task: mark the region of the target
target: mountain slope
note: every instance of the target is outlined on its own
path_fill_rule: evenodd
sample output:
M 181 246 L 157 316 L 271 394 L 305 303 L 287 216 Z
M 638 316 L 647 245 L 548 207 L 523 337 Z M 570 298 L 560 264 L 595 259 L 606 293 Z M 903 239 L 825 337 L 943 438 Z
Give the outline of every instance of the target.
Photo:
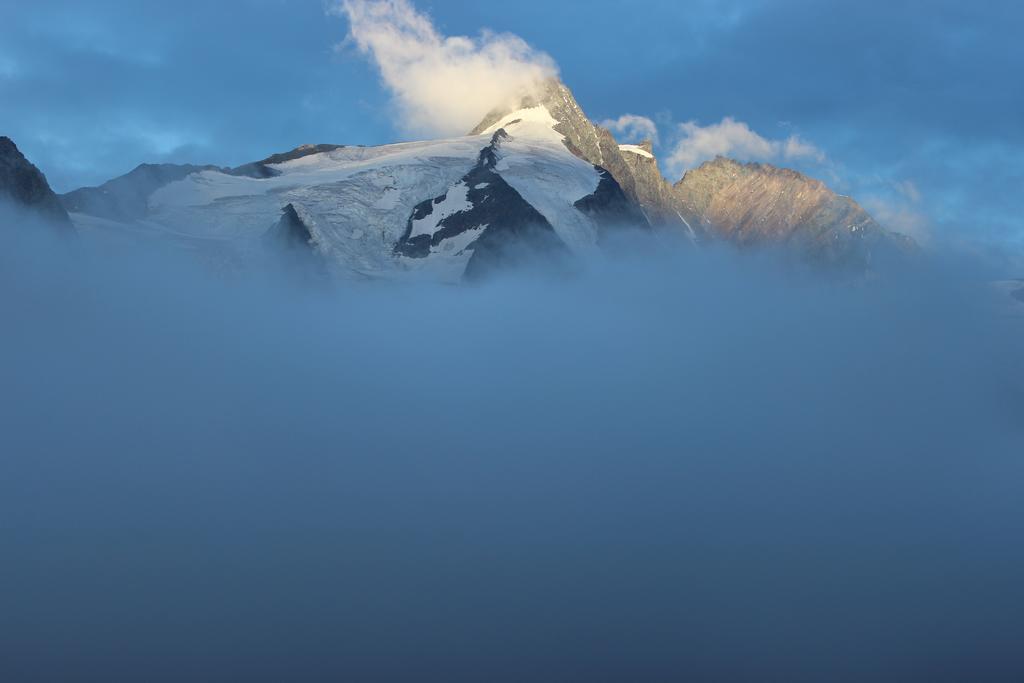
M 510 260 L 514 245 L 526 252 L 559 253 L 565 248 L 548 219 L 527 202 L 495 169 L 498 164 L 501 144 L 511 139 L 503 128 L 494 133 L 490 144 L 480 152 L 477 164 L 443 195 L 425 201 L 415 207 L 395 251 L 405 257 L 423 259 L 440 253 L 456 256 L 470 250 L 471 256 L 465 268 L 468 275 L 487 270 L 487 265 L 496 266 Z
M 653 225 L 681 228 L 682 222 L 669 202 L 665 204 L 658 199 L 662 184 L 667 193 L 668 187 L 654 162 L 653 169 L 637 166 L 633 154 L 623 150 L 609 130 L 593 123 L 586 115 L 567 86 L 556 79 L 551 79 L 544 84 L 538 93 L 524 98 L 520 106 L 520 111 L 538 108 L 546 109 L 554 120 L 553 129 L 564 137 L 564 144 L 575 155 L 608 171 L 630 201 L 641 207 L 645 216 L 645 221 Z M 479 134 L 491 129 L 499 122 L 513 119 L 516 113 L 507 109 L 500 109 L 491 112 L 471 134 Z
M 99 198 L 95 191 L 72 193 L 67 200 L 77 210 L 74 219 L 89 227 L 116 228 L 161 236 L 243 256 L 254 251 L 272 226 L 287 237 L 300 219 L 306 246 L 320 255 L 336 275 L 347 277 L 401 277 L 422 272 L 441 280 L 457 280 L 509 261 L 510 254 L 532 254 L 536 259 L 597 249 L 606 234 L 627 224 L 647 223 L 610 172 L 569 151 L 572 142 L 556 129 L 562 125 L 545 106 L 533 106 L 495 122 L 475 135 L 459 138 L 373 147 L 308 146 L 232 170 L 213 167 L 145 167 L 105 186 L 106 194 Z
M 741 246 L 772 244 L 790 244 L 816 263 L 866 268 L 877 254 L 905 250 L 913 244 L 909 239 L 886 231 L 861 207 L 849 197 L 837 195 L 823 183 L 791 170 L 755 163 L 746 164 L 720 157 L 688 173 L 672 188 L 677 209 L 687 222 L 706 234 L 714 235 Z
M 61 202 L 69 213 L 79 213 L 116 221 L 128 221 L 142 218 L 147 214 L 149 196 L 158 189 L 170 183 L 184 178 L 193 173 L 218 168 L 214 166 L 177 165 L 169 164 L 142 164 L 129 173 L 109 181 L 98 187 L 81 188 L 61 196 Z
M 635 191 L 635 199 L 653 224 L 669 228 L 680 229 L 691 239 L 697 239 L 699 235 L 694 226 L 687 221 L 678 209 L 676 196 L 671 185 L 664 179 L 658 166 L 657 160 L 653 153 L 653 144 L 649 141 L 644 141 L 637 145 L 620 145 L 619 150 L 633 180 Z
M 457 280 L 480 269 L 479 264 L 507 261 L 493 254 L 519 252 L 540 258 L 539 243 L 551 253 L 584 253 L 599 248 L 609 233 L 627 228 L 657 228 L 701 242 L 723 240 L 742 246 L 785 243 L 812 261 L 866 272 L 881 254 L 905 252 L 913 242 L 884 230 L 854 200 L 836 195 L 822 183 L 795 172 L 762 164 L 744 164 L 720 158 L 689 172 L 673 187 L 662 175 L 650 143 L 619 145 L 609 131 L 591 122 L 565 85 L 552 79 L 517 106 L 493 111 L 466 137 L 364 148 L 333 145 L 308 145 L 230 170 L 211 166 L 144 166 L 103 186 L 73 192 L 63 198 L 79 226 L 187 241 L 190 249 L 210 248 L 244 257 L 273 225 L 288 234 L 290 215 L 300 216 L 304 247 L 318 254 L 335 274 L 350 277 L 400 277 L 421 272 L 445 280 Z
M 17 208 L 26 210 L 63 230 L 73 231 L 72 224 L 58 197 L 50 187 L 43 173 L 26 159 L 9 137 L 0 137 L 0 200 L 7 200 Z
M 725 240 L 744 247 L 759 244 L 787 244 L 815 263 L 865 269 L 882 253 L 902 253 L 914 247 L 911 239 L 886 231 L 852 199 L 836 195 L 821 182 L 792 171 L 763 164 L 743 164 L 721 157 L 687 173 L 674 187 L 664 179 L 649 140 L 636 145 L 618 145 L 609 131 L 590 122 L 568 88 L 554 79 L 545 84 L 537 95 L 524 99 L 524 106 L 544 106 L 558 122 L 554 128 L 565 136 L 565 144 L 576 155 L 608 170 L 631 201 L 640 207 L 650 225 L 681 232 L 696 241 Z M 509 114 L 496 110 L 473 132 L 478 132 Z
M 148 200 L 151 195 L 164 186 L 203 171 L 216 171 L 230 175 L 254 178 L 268 178 L 276 175 L 275 165 L 317 154 L 342 149 L 341 145 L 305 145 L 289 152 L 273 155 L 257 162 L 250 163 L 231 169 L 227 169 L 212 165 L 162 164 L 142 164 L 129 173 L 109 181 L 98 187 L 81 188 L 60 196 L 61 201 L 68 212 L 87 215 L 114 221 L 131 221 L 145 218 L 148 212 Z

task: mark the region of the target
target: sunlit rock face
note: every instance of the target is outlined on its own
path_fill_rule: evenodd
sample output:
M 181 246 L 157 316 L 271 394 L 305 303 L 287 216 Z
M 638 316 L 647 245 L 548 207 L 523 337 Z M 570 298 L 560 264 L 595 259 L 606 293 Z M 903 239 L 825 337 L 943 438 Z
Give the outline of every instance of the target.
M 792 244 L 803 254 L 819 263 L 859 267 L 868 266 L 875 257 L 885 253 L 897 253 L 912 249 L 913 242 L 907 238 L 887 231 L 851 198 L 835 194 L 823 183 L 795 171 L 757 163 L 743 163 L 719 157 L 686 174 L 672 189 L 678 210 L 691 224 L 698 225 L 702 231 L 742 246 L 770 244 Z
M 74 230 L 71 222 L 59 199 L 50 187 L 43 173 L 26 159 L 9 137 L 0 137 L 0 200 L 6 200 L 17 208 L 24 209 L 48 222 L 68 231 Z
M 671 186 L 661 174 L 651 141 L 647 140 L 635 145 L 619 145 L 620 152 L 632 182 L 633 198 L 642 208 L 652 225 L 661 228 L 683 229 L 689 237 L 696 239 L 699 235 L 697 231 L 701 226 L 689 224 L 678 211 L 675 205 L 675 195 Z

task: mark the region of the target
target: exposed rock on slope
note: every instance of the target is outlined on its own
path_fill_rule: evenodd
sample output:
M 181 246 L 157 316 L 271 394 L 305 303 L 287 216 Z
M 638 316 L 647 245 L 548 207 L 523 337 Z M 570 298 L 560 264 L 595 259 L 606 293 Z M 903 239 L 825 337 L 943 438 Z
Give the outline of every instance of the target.
M 499 161 L 500 145 L 510 137 L 503 128 L 493 134 L 490 145 L 481 151 L 476 165 L 448 192 L 416 206 L 395 249 L 396 253 L 409 258 L 428 258 L 432 253 L 443 252 L 457 255 L 465 251 L 471 254 L 466 272 L 469 277 L 479 277 L 488 271 L 530 254 L 547 258 L 556 253 L 568 253 L 565 244 L 558 238 L 552 225 L 494 170 Z
M 600 182 L 594 193 L 575 202 L 574 206 L 582 212 L 592 218 L 602 231 L 602 237 L 612 232 L 626 228 L 633 229 L 647 227 L 648 220 L 637 204 L 629 200 L 621 186 L 608 170 L 595 165 L 595 169 L 600 175 Z
M 609 131 L 593 124 L 586 116 L 567 87 L 552 79 L 535 95 L 523 101 L 523 107 L 544 106 L 558 123 L 554 129 L 565 136 L 565 145 L 578 156 L 608 171 L 628 198 L 640 207 L 650 225 L 681 230 L 693 240 L 724 239 L 741 246 L 789 243 L 814 262 L 859 268 L 866 267 L 882 252 L 904 252 L 914 246 L 911 239 L 886 231 L 852 199 L 836 195 L 822 183 L 796 172 L 761 164 L 742 164 L 722 157 L 688 173 L 674 188 L 663 178 L 649 140 L 637 145 L 618 145 Z M 505 111 L 493 111 L 474 132 L 480 132 L 509 114 Z
M 71 222 L 58 197 L 50 187 L 43 173 L 27 160 L 10 138 L 0 136 L 0 200 L 8 200 L 16 207 L 23 208 L 62 229 L 73 230 Z
M 695 239 L 698 235 L 695 227 L 688 224 L 680 214 L 676 206 L 676 198 L 671 185 L 664 179 L 658 166 L 657 160 L 653 153 L 653 144 L 648 140 L 636 145 L 620 145 L 619 149 L 634 184 L 634 199 L 642 208 L 652 225 L 684 229 L 688 236 Z
M 545 83 L 540 92 L 523 100 L 519 109 L 545 108 L 556 122 L 553 129 L 564 136 L 566 146 L 574 154 L 596 166 L 609 172 L 628 199 L 642 207 L 646 216 L 645 222 L 678 226 L 681 221 L 672 209 L 670 204 L 662 205 L 655 201 L 652 194 L 658 192 L 657 186 L 665 183 L 654 161 L 652 176 L 650 168 L 636 166 L 629 154 L 623 152 L 610 131 L 593 123 L 585 114 L 568 87 L 555 78 Z M 480 134 L 514 112 L 506 109 L 492 111 L 471 134 Z
M 756 163 L 745 164 L 721 157 L 687 173 L 673 189 L 678 209 L 688 222 L 708 234 L 715 235 L 742 246 L 766 244 L 792 244 L 817 263 L 866 267 L 879 252 L 909 248 L 912 243 L 909 239 L 886 231 L 861 207 L 849 197 L 837 195 L 821 182 L 794 171 Z
M 280 219 L 263 235 L 262 244 L 270 261 L 290 269 L 290 275 L 297 275 L 301 281 L 314 282 L 327 278 L 329 271 L 329 263 L 324 256 L 314 230 L 312 219 L 304 214 L 292 203 L 283 207 Z
M 598 129 L 587 117 L 568 88 L 556 79 L 552 79 L 546 82 L 539 93 L 524 98 L 518 107 L 514 109 L 505 108 L 492 111 L 469 135 L 477 135 L 487 132 L 516 109 L 521 110 L 544 107 L 555 121 L 554 130 L 564 136 L 567 146 L 579 156 L 596 165 L 603 165 L 604 157 L 603 147 Z
M 302 218 L 293 204 L 288 204 L 282 211 L 281 219 L 264 235 L 264 242 L 270 247 L 303 252 L 315 251 L 317 246 L 316 241 L 309 226 Z

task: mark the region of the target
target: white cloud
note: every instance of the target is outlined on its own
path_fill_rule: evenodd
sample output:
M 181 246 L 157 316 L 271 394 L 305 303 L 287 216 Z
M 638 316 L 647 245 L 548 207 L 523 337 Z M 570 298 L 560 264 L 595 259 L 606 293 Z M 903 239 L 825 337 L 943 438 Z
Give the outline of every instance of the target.
M 795 135 L 793 135 L 782 142 L 782 158 L 786 160 L 809 159 L 823 164 L 827 158 L 824 152 L 812 144 Z
M 484 32 L 477 38 L 458 36 L 448 37 L 440 34 L 427 15 L 420 12 L 407 0 L 341 0 L 332 6 L 332 12 L 347 17 L 351 25 L 349 40 L 378 66 L 384 84 L 394 95 L 403 127 L 410 133 L 436 135 L 463 135 L 473 128 L 495 107 L 514 105 L 546 79 L 557 76 L 557 67 L 549 56 L 534 49 L 516 35 Z
M 626 114 L 616 119 L 603 120 L 600 125 L 615 133 L 618 140 L 625 143 L 633 143 L 648 139 L 657 144 L 659 137 L 657 125 L 652 119 L 642 116 L 630 114 Z
M 780 140 L 770 140 L 756 133 L 745 123 L 726 116 L 721 122 L 704 127 L 692 121 L 681 124 L 678 129 L 682 137 L 676 143 L 667 160 L 668 167 L 675 173 L 681 173 L 717 156 L 726 156 L 743 161 L 789 161 L 809 159 L 822 163 L 826 160 L 825 154 L 818 148 L 796 135 Z

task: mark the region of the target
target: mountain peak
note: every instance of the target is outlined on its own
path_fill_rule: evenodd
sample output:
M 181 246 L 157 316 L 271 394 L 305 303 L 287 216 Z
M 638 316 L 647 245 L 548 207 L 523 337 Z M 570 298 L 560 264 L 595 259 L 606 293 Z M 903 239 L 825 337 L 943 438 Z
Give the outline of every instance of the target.
M 502 106 L 492 109 L 484 118 L 469 134 L 474 135 L 480 135 L 492 128 L 503 119 L 517 111 L 545 107 L 552 115 L 565 108 L 566 103 L 571 103 L 568 108 L 575 109 L 582 116 L 582 111 L 568 87 L 556 78 L 550 78 L 537 85 L 533 91 L 522 96 L 517 104 Z
M 610 173 L 629 199 L 640 205 L 649 221 L 683 227 L 677 213 L 669 208 L 666 199 L 670 190 L 655 163 L 635 164 L 638 160 L 644 162 L 653 161 L 653 146 L 648 143 L 624 152 L 610 131 L 593 123 L 587 116 L 569 88 L 558 79 L 552 78 L 541 84 L 536 91 L 522 98 L 518 107 L 499 108 L 491 112 L 470 134 L 477 135 L 485 133 L 503 121 L 514 118 L 518 112 L 534 111 L 531 116 L 536 117 L 535 110 L 544 109 L 553 121 L 552 128 L 563 137 L 563 143 L 574 155 Z
M 696 168 L 687 171 L 676 185 L 677 187 L 686 184 L 688 175 L 692 183 L 695 179 L 714 177 L 736 177 L 757 174 L 787 178 L 793 181 L 805 183 L 827 189 L 824 183 L 792 169 L 775 166 L 771 164 L 760 162 L 745 162 L 719 155 L 713 159 L 706 161 Z
M 618 156 L 617 145 L 609 133 L 598 127 L 588 118 L 576 100 L 571 90 L 557 78 L 550 78 L 538 85 L 535 91 L 522 97 L 517 106 L 507 106 L 492 110 L 470 134 L 475 135 L 483 134 L 500 122 L 516 112 L 544 108 L 554 121 L 553 129 L 564 137 L 566 146 L 575 154 L 595 165 L 606 167 L 606 153 L 614 148 L 613 158 Z
M 909 239 L 888 232 L 854 200 L 831 191 L 823 182 L 793 170 L 762 163 L 746 163 L 723 157 L 717 157 L 686 173 L 673 189 L 680 213 L 689 223 L 702 226 L 703 231 L 740 245 L 775 243 L 795 243 L 814 262 L 866 267 L 872 262 L 872 254 L 881 251 L 906 251 Z

